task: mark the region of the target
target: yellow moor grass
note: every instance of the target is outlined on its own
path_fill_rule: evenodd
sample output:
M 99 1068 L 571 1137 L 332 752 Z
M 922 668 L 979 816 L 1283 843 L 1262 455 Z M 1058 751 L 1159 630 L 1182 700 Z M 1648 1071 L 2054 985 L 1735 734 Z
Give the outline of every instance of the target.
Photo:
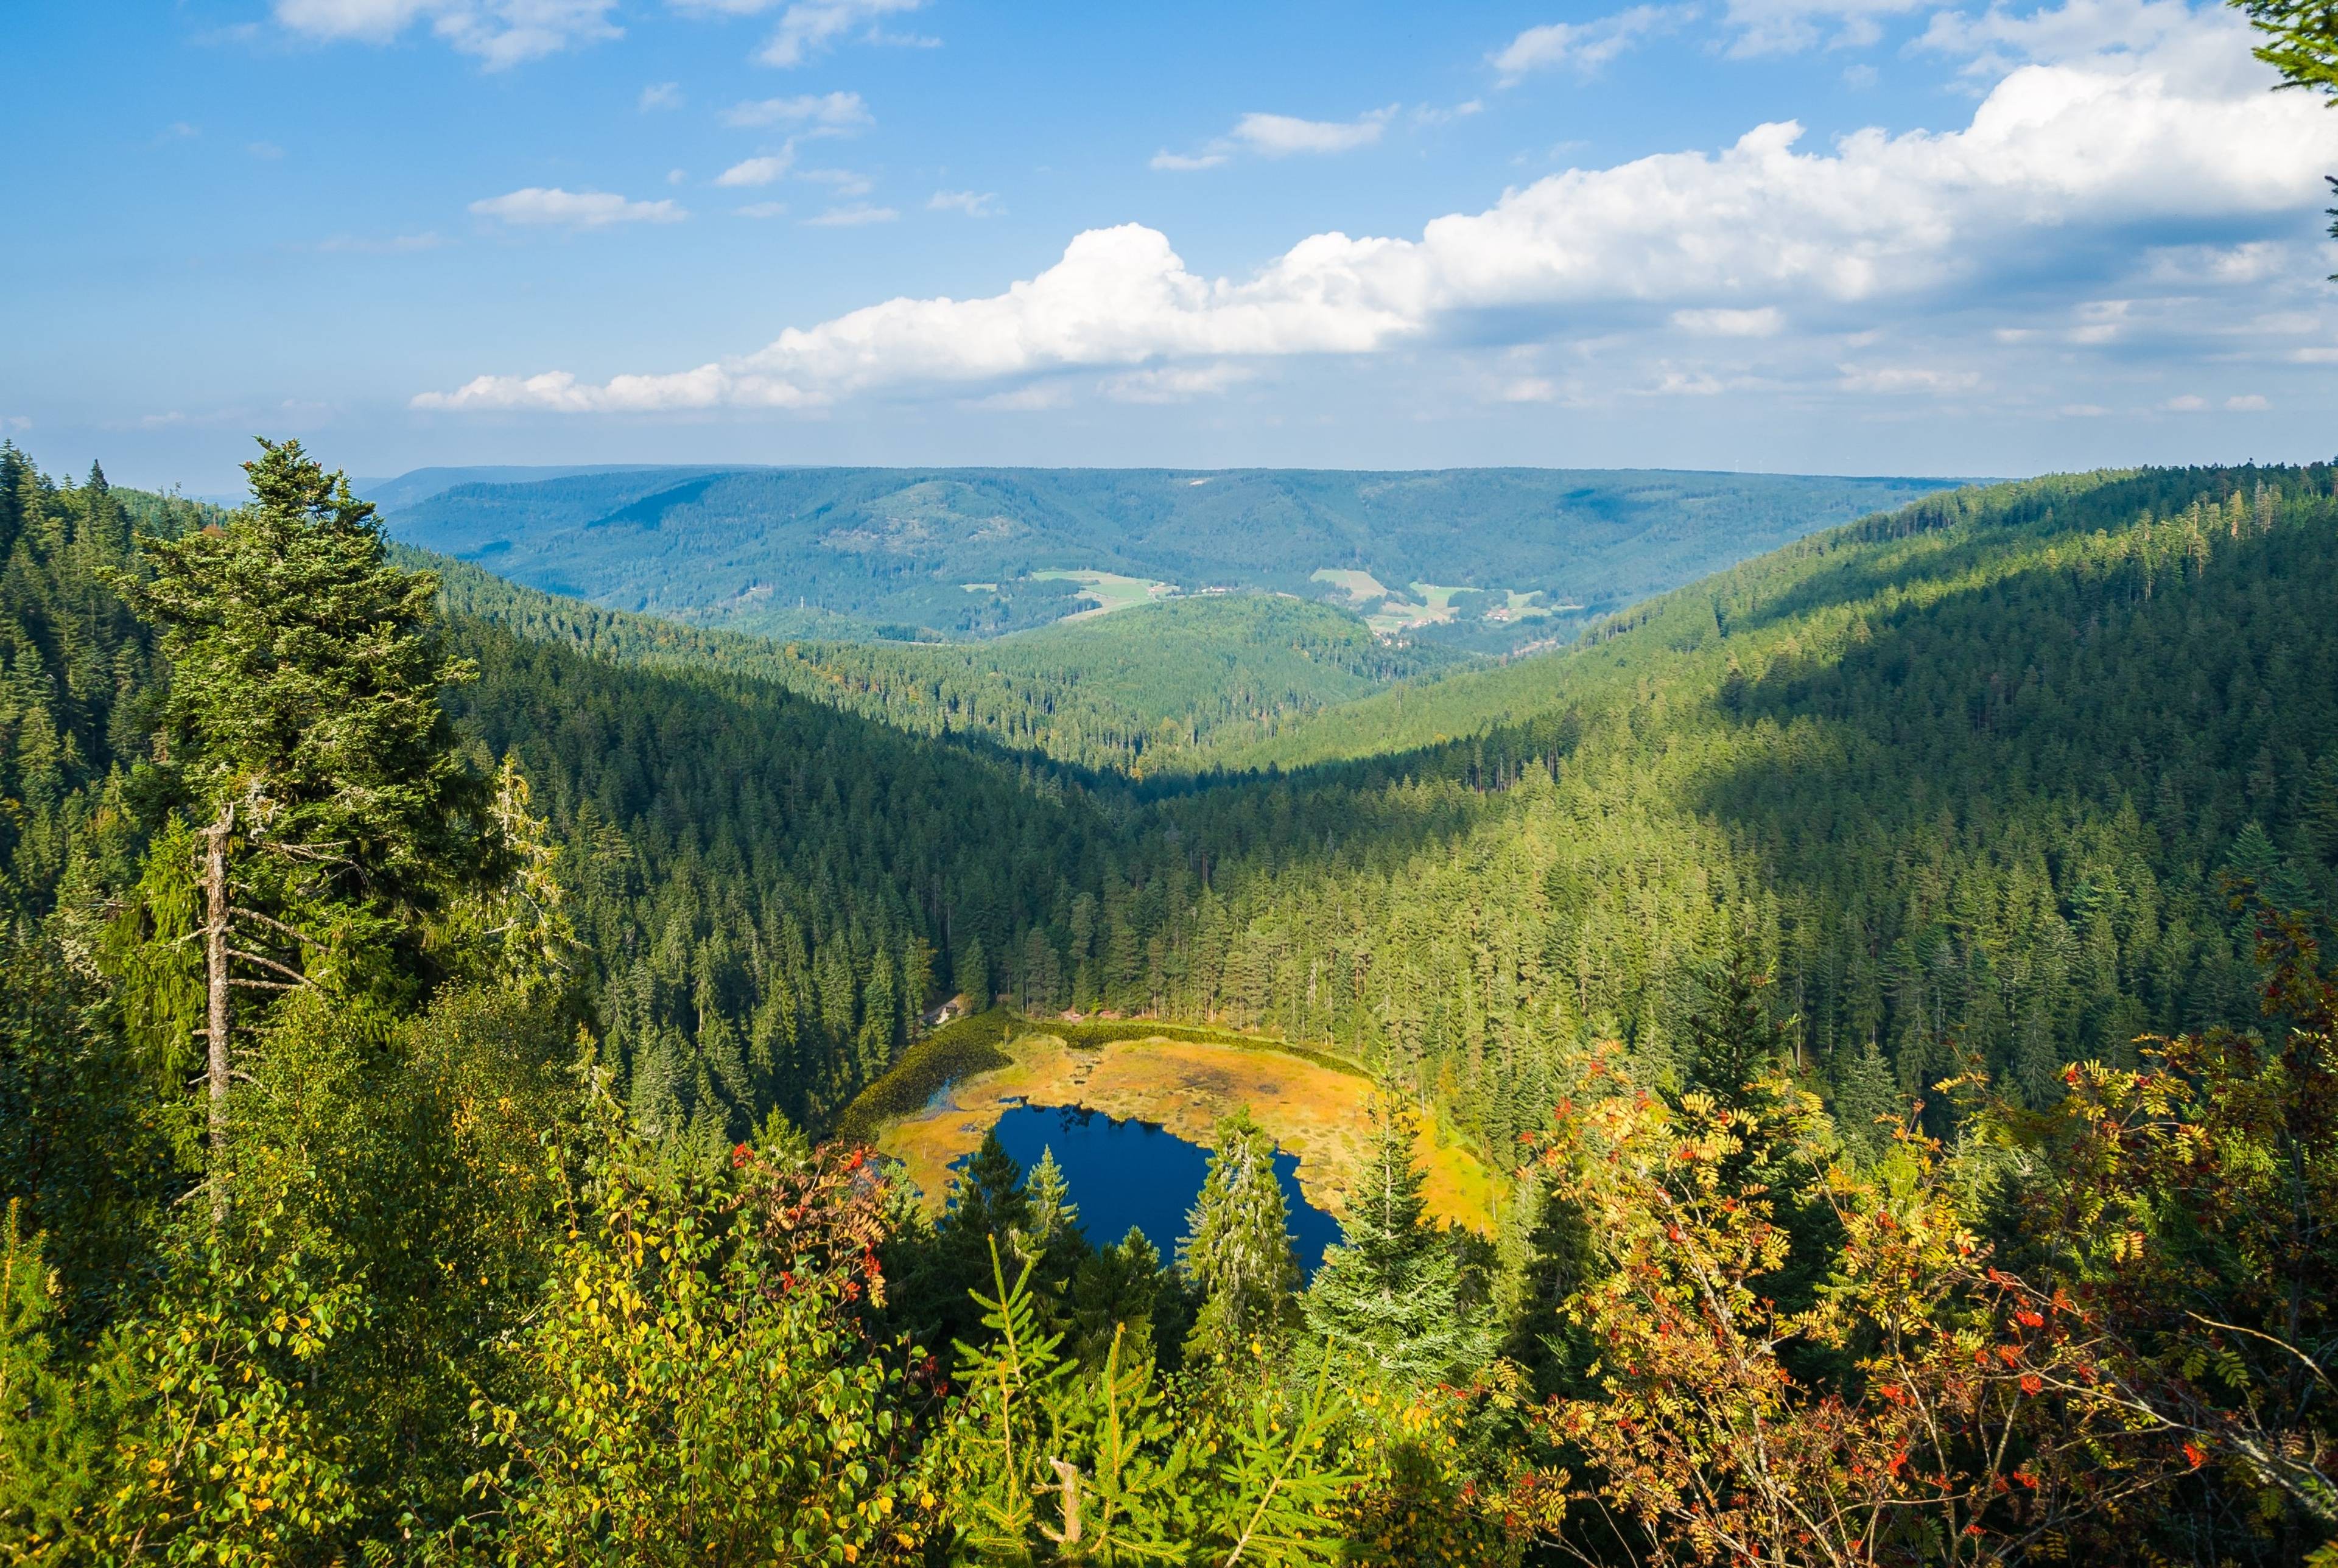
M 987 1131 L 1014 1105 L 1072 1106 L 1158 1124 L 1180 1138 L 1209 1147 L 1217 1120 L 1245 1105 L 1279 1146 L 1298 1158 L 1297 1176 L 1308 1201 L 1337 1217 L 1344 1211 L 1348 1190 L 1369 1132 L 1373 1086 L 1368 1078 L 1308 1056 L 1263 1046 L 1222 1045 L 1156 1037 L 1112 1041 L 1093 1048 L 1073 1047 L 1060 1038 L 1033 1029 L 1003 1046 L 1012 1064 L 962 1079 L 924 1110 L 885 1126 L 876 1142 L 879 1152 L 899 1161 L 929 1207 L 938 1208 L 946 1197 L 951 1165 L 977 1148 Z M 1486 1232 L 1492 1227 L 1497 1184 L 1483 1165 L 1463 1148 L 1439 1144 L 1432 1127 L 1425 1124 L 1420 1150 L 1427 1173 L 1426 1196 L 1432 1215 Z

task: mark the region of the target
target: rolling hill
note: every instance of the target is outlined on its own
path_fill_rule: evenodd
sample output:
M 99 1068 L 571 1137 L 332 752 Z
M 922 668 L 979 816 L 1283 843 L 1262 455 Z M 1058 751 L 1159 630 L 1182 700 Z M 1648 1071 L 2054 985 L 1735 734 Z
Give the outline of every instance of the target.
M 1943 488 L 1944 481 L 1652 472 L 1499 469 L 1422 472 L 764 468 L 598 471 L 520 483 L 395 481 L 382 488 L 389 527 L 400 541 L 476 564 L 530 587 L 699 624 L 789 636 L 929 640 L 984 637 L 1053 622 L 1098 601 L 1076 574 L 1112 574 L 1143 589 L 1262 588 L 1341 604 L 1420 638 L 1491 652 L 1567 637 L 1586 620 L 1810 533 Z

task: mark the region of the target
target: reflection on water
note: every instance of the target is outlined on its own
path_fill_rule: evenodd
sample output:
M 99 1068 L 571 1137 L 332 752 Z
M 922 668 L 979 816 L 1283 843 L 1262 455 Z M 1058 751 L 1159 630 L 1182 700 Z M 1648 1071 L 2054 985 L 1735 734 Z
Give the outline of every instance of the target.
M 1052 1147 L 1089 1242 L 1101 1246 L 1117 1241 L 1132 1225 L 1141 1229 L 1165 1259 L 1172 1259 L 1206 1174 L 1209 1152 L 1147 1122 L 1117 1120 L 1095 1112 L 1073 1108 L 1020 1106 L 1008 1109 L 996 1126 L 1004 1149 L 1027 1171 Z M 1303 1270 L 1311 1275 L 1326 1247 L 1341 1239 L 1336 1220 L 1305 1201 L 1295 1176 L 1297 1158 L 1278 1151 L 1272 1162 L 1286 1201 L 1295 1249 Z

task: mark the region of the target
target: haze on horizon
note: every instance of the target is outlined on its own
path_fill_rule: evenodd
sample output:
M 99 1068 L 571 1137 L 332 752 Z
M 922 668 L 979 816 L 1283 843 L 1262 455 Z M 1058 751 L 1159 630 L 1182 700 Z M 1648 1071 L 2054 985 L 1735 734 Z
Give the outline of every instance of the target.
M 2338 119 L 2304 93 L 2276 93 L 2240 16 L 2186 0 L 1940 5 L 1919 0 L 1750 0 L 1602 6 L 1202 5 L 1054 24 L 958 0 L 187 0 L 130 29 L 82 7 L 46 7 L 11 24 L 36 71 L 0 106 L 15 210 L 42 215 L 0 265 L 15 311 L 0 387 L 0 431 L 58 471 L 102 459 L 119 481 L 231 493 L 251 433 L 300 436 L 335 466 L 381 475 L 428 465 L 643 462 L 1389 467 L 1503 464 L 1872 474 L 2018 474 L 2105 465 L 2327 457 L 2338 338 L 2322 172 L 2338 165 Z

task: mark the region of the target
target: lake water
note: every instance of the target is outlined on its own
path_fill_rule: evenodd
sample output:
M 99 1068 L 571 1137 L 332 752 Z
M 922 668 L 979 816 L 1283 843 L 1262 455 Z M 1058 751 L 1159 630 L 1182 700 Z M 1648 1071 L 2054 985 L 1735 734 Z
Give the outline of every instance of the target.
M 1092 1245 L 1116 1243 L 1132 1225 L 1141 1229 L 1166 1261 L 1173 1259 L 1206 1174 L 1210 1152 L 1148 1123 L 1074 1108 L 1020 1106 L 1008 1108 L 996 1127 L 1005 1150 L 1027 1171 L 1049 1148 L 1064 1171 L 1080 1224 Z M 1311 1276 L 1326 1246 L 1341 1240 L 1339 1226 L 1331 1216 L 1306 1203 L 1296 1178 L 1297 1158 L 1278 1151 L 1272 1162 L 1284 1195 L 1297 1256 L 1303 1270 Z

